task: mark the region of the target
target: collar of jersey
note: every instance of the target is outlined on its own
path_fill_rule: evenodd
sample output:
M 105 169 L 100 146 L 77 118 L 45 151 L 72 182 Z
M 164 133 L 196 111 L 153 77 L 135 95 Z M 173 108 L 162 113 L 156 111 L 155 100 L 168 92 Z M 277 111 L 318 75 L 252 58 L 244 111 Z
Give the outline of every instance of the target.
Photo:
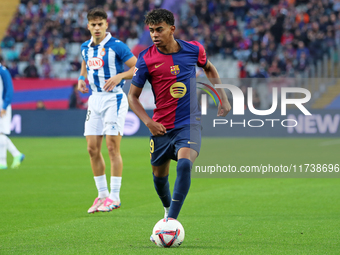
M 164 55 L 171 55 L 179 53 L 182 49 L 183 48 L 182 44 L 180 40 L 175 39 L 175 41 L 179 43 L 180 47 L 179 51 L 172 53 L 167 53 L 167 54 L 162 52 L 155 46 L 158 52 Z
M 90 47 L 96 47 L 100 45 L 100 46 L 104 46 L 111 38 L 112 37 L 110 33 L 108 32 L 106 32 L 106 36 L 98 45 L 92 46 L 91 46 L 93 42 L 93 38 L 92 36 L 89 44 Z

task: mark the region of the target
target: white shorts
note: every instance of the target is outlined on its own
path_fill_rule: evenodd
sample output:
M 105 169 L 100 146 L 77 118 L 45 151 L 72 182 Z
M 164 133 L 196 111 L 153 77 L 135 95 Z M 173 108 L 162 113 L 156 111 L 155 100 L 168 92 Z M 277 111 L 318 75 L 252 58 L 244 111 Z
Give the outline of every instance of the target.
M 9 105 L 6 110 L 6 112 L 5 116 L 1 117 L 0 118 L 0 135 L 1 133 L 4 134 L 9 135 L 11 131 L 11 119 L 12 115 L 11 106 Z
M 126 94 L 124 92 L 120 93 L 98 92 L 93 92 L 88 101 L 88 108 L 85 123 L 85 127 L 84 136 L 93 135 L 123 135 L 125 119 L 128 109 L 128 103 Z

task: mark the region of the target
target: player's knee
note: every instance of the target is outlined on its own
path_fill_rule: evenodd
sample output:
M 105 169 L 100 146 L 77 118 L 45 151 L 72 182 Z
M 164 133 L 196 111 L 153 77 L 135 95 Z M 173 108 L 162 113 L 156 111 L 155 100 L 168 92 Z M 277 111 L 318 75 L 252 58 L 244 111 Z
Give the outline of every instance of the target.
M 118 147 L 113 145 L 108 144 L 107 147 L 110 157 L 119 157 L 120 155 L 120 151 Z
M 177 167 L 177 171 L 188 172 L 190 172 L 193 164 L 192 163 L 189 159 L 183 158 L 182 158 L 178 160 Z
M 154 169 L 153 172 L 154 177 L 161 178 L 162 178 L 168 175 L 164 170 L 156 169 Z
M 100 149 L 96 148 L 98 147 L 92 146 L 88 146 L 87 149 L 90 156 L 91 157 L 96 157 L 100 155 Z

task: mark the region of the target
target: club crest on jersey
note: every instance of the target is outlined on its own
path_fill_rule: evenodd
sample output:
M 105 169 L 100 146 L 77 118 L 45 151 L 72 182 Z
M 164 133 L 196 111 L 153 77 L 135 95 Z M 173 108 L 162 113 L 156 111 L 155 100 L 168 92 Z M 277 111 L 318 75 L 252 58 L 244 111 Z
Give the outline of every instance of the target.
M 100 54 L 101 56 L 105 56 L 106 55 L 106 51 L 105 48 L 102 48 L 102 50 Z
M 178 65 L 173 65 L 175 66 L 170 66 L 170 68 L 171 74 L 176 75 L 180 73 L 180 70 Z
M 87 61 L 87 64 L 90 69 L 94 69 L 95 70 L 99 69 L 104 66 L 104 62 L 101 58 L 95 57 L 92 58 Z

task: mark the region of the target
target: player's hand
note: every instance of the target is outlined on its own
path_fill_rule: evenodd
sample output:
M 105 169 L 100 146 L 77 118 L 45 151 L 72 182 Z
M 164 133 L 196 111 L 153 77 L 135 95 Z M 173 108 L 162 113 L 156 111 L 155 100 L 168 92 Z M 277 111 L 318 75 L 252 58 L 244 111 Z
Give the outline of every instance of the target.
M 115 86 L 119 84 L 120 83 L 122 79 L 120 75 L 116 75 L 110 78 L 111 79 L 106 80 L 106 82 L 103 88 L 104 90 L 108 92 L 113 90 Z
M 153 121 L 148 124 L 147 125 L 147 126 L 154 137 L 155 136 L 161 136 L 165 134 L 166 132 L 166 128 L 160 123 Z
M 1 109 L 0 116 L 1 117 L 5 116 L 6 114 L 6 110 L 5 109 Z
M 228 100 L 223 100 L 222 107 L 220 103 L 219 103 L 218 107 L 218 111 L 217 116 L 225 117 L 231 110 L 231 106 Z
M 79 80 L 78 83 L 78 91 L 79 91 L 84 94 L 84 93 L 88 93 L 89 91 L 89 89 L 88 89 L 84 80 Z

